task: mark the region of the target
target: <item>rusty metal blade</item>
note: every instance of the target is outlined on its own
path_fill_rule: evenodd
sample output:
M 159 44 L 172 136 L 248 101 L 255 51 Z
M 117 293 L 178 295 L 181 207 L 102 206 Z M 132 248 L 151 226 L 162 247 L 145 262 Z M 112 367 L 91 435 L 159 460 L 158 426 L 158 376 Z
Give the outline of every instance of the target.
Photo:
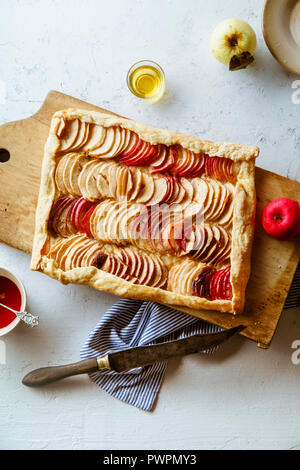
M 174 341 L 167 342 L 154 345 L 141 346 L 124 350 L 109 354 L 109 362 L 112 369 L 118 372 L 129 370 L 138 367 L 144 366 L 163 361 L 173 357 L 181 356 L 199 352 L 221 344 L 235 334 L 243 330 L 245 327 L 241 325 L 236 327 L 216 333 L 204 335 L 196 335 L 186 338 Z

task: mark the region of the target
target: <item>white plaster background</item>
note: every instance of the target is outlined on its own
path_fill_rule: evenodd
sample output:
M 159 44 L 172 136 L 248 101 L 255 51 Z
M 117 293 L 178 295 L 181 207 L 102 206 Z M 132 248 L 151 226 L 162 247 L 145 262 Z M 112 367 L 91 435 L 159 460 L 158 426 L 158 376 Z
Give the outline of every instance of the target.
M 292 103 L 292 82 L 298 78 L 279 67 L 267 49 L 261 33 L 262 1 L 258 0 L 116 0 L 0 0 L 0 77 L 6 88 L 5 100 L 0 100 L 0 123 L 27 117 L 38 109 L 50 88 L 58 90 L 154 126 L 169 128 L 212 140 L 230 140 L 246 144 L 257 144 L 262 148 L 258 166 L 300 180 L 300 145 L 299 106 Z M 0 264 L 19 274 L 27 288 L 29 308 L 40 315 L 41 323 L 38 329 L 30 330 L 21 325 L 4 338 L 6 349 L 6 365 L 0 365 L 0 448 L 5 449 L 208 449 L 300 448 L 300 418 L 299 399 L 300 367 L 291 363 L 291 343 L 300 337 L 300 310 L 285 310 L 270 351 L 259 350 L 254 343 L 236 337 L 212 357 L 192 356 L 170 362 L 155 411 L 147 413 L 115 400 L 81 376 L 41 389 L 27 389 L 21 385 L 22 376 L 33 368 L 78 360 L 80 346 L 103 313 L 117 298 L 80 286 L 64 286 L 38 273 L 29 272 L 29 255 L 0 245 Z M 238 17 L 250 22 L 259 37 L 255 64 L 244 71 L 230 73 L 209 54 L 210 33 L 218 22 L 229 17 Z M 156 60 L 166 70 L 167 94 L 159 104 L 149 105 L 131 96 L 125 85 L 126 71 L 133 62 L 143 58 Z

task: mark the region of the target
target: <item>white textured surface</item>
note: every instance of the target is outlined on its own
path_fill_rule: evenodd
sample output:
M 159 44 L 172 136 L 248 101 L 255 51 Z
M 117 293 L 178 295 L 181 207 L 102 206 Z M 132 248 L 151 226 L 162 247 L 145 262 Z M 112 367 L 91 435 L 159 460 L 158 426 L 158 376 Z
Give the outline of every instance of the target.
M 215 140 L 228 140 L 261 146 L 260 166 L 289 177 L 300 178 L 299 152 L 300 148 L 299 105 L 292 104 L 292 82 L 298 78 L 282 70 L 267 50 L 261 32 L 262 1 L 258 0 L 243 2 L 236 0 L 140 0 L 39 0 L 2 0 L 0 7 L 0 78 L 6 85 L 6 101 L 0 100 L 0 123 L 27 117 L 38 109 L 49 89 L 59 90 L 154 126 L 164 127 Z M 28 293 L 28 308 L 40 315 L 41 323 L 38 329 L 30 330 L 20 325 L 4 339 L 6 347 L 6 365 L 0 365 L 0 448 L 11 449 L 133 449 L 203 449 L 300 448 L 299 367 L 291 363 L 291 343 L 300 337 L 300 309 L 284 312 L 271 349 L 267 351 L 259 350 L 253 343 L 237 338 L 212 357 L 194 356 L 171 362 L 154 412 L 146 413 L 115 400 L 90 383 L 86 377 L 78 377 L 41 389 L 27 389 L 21 385 L 22 376 L 34 367 L 78 360 L 80 346 L 102 314 L 117 298 L 84 287 L 64 286 L 40 274 L 29 271 L 29 256 L 5 246 L 0 245 L 0 264 L 16 272 L 23 280 Z M 238 17 L 250 22 L 258 34 L 258 46 L 255 65 L 245 71 L 230 73 L 210 55 L 208 48 L 211 31 L 218 22 L 227 17 Z M 167 95 L 157 105 L 148 105 L 130 96 L 125 85 L 126 71 L 133 62 L 143 58 L 157 60 L 165 69 L 167 81 Z

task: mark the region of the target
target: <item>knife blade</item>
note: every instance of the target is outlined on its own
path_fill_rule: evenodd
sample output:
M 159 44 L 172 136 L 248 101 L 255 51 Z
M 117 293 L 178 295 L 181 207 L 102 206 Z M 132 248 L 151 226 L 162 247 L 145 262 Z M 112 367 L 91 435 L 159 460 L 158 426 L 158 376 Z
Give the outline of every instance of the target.
M 121 372 L 167 360 L 171 358 L 196 353 L 216 346 L 222 343 L 235 334 L 241 332 L 245 327 L 241 325 L 221 332 L 208 334 L 204 335 L 200 334 L 177 340 L 151 345 L 143 346 L 117 351 L 104 356 L 86 359 L 72 364 L 68 364 L 60 366 L 54 366 L 41 368 L 31 371 L 23 378 L 22 383 L 27 386 L 34 387 L 44 385 L 72 376 L 87 373 L 92 373 L 101 370 L 110 369 L 117 372 Z

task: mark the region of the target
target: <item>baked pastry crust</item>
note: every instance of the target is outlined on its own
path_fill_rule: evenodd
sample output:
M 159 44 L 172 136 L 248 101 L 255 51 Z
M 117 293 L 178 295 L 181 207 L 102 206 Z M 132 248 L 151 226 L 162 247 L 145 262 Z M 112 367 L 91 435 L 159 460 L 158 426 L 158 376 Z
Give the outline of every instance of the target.
M 31 269 L 40 271 L 65 284 L 69 282 L 88 285 L 99 290 L 115 294 L 119 296 L 151 301 L 178 306 L 183 306 L 195 309 L 204 309 L 235 313 L 242 311 L 244 306 L 246 285 L 250 274 L 250 258 L 254 229 L 255 203 L 255 159 L 259 153 L 259 148 L 252 146 L 245 146 L 232 143 L 215 143 L 205 140 L 201 140 L 179 133 L 166 130 L 155 129 L 131 120 L 98 112 L 70 109 L 56 112 L 52 118 L 49 135 L 45 147 L 38 204 L 36 214 L 36 221 L 31 264 Z M 151 287 L 132 283 L 94 267 L 83 267 L 75 268 L 65 271 L 59 268 L 54 260 L 46 256 L 51 244 L 51 235 L 48 228 L 48 224 L 52 205 L 59 192 L 55 183 L 55 174 L 60 144 L 60 140 L 58 136 L 61 119 L 68 120 L 78 119 L 87 123 L 100 125 L 106 128 L 117 126 L 133 131 L 143 140 L 152 144 L 179 145 L 193 152 L 230 159 L 235 162 L 236 180 L 233 201 L 233 215 L 231 257 L 231 272 L 232 300 L 209 300 L 205 298 L 189 295 L 185 295 L 155 287 Z

